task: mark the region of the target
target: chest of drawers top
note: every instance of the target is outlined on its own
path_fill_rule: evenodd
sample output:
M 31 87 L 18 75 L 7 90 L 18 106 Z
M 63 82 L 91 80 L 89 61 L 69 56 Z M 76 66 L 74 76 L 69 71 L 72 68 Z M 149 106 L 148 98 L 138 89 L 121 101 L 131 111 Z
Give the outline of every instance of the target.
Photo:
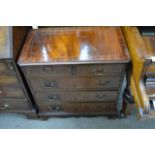
M 19 58 L 18 63 L 20 66 L 37 65 L 46 65 L 53 64 L 51 65 L 60 64 L 78 64 L 95 63 L 124 62 L 128 62 L 130 58 L 129 57 L 125 42 L 121 31 L 119 27 L 68 27 L 64 28 L 48 28 L 35 30 L 31 30 L 29 33 Z

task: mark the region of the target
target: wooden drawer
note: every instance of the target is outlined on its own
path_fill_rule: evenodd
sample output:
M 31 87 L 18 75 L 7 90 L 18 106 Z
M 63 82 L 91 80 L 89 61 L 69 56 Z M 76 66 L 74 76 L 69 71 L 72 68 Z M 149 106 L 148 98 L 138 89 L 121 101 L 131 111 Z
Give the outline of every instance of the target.
M 116 108 L 115 103 L 110 103 L 111 102 L 107 103 L 73 103 L 75 104 L 71 103 L 55 104 L 56 105 L 52 104 L 41 105 L 37 106 L 39 107 L 39 112 L 51 112 L 55 113 L 55 112 L 59 113 L 60 112 L 77 113 L 104 113 L 108 114 L 112 113 L 116 113 Z
M 37 66 L 25 67 L 25 71 L 28 77 L 29 76 L 67 76 L 74 75 L 81 76 L 98 75 L 102 75 L 109 74 L 113 75 L 117 74 L 121 74 L 122 71 L 124 66 L 123 64 L 96 64 L 92 65 L 61 65 L 41 66 Z
M 62 65 L 64 66 L 60 65 L 52 66 L 53 65 L 48 66 L 44 65 L 46 66 L 37 66 L 25 67 L 25 70 L 24 68 L 26 75 L 31 77 L 32 76 L 40 77 L 41 76 L 63 76 L 67 75 L 65 76 L 70 75 L 68 76 L 72 75 L 72 65 Z
M 21 87 L 9 87 L 5 86 L 1 87 L 0 85 L 0 98 L 25 98 L 25 95 Z
M 20 84 L 16 74 L 14 73 L 15 74 L 6 73 L 2 73 L 4 74 L 0 74 L 0 86 L 9 86 L 7 85 L 12 86 L 12 85 L 15 86 L 19 86 Z
M 14 67 L 12 62 L 8 61 L 4 62 L 0 62 L 0 73 L 5 72 L 14 72 Z
M 81 91 L 79 92 L 42 92 L 36 93 L 36 97 L 38 101 L 38 104 L 48 104 L 52 103 L 69 102 L 75 103 L 78 102 L 100 102 L 111 101 L 115 101 L 117 94 L 117 92 L 115 91 Z
M 0 111 L 9 111 L 7 112 L 12 111 L 16 111 L 21 110 L 26 111 L 24 110 L 29 110 L 30 108 L 28 101 L 25 99 L 0 99 Z
M 29 78 L 31 84 L 34 91 L 52 91 L 62 89 L 102 89 L 100 90 L 107 89 L 118 89 L 119 87 L 121 77 L 117 76 L 110 77 L 106 76 L 102 77 L 77 77 L 71 78 L 73 77 L 56 77 L 58 78 L 52 77 L 47 77 L 39 78 L 41 77 L 35 78 Z
M 77 65 L 76 68 L 76 75 L 84 76 L 95 75 L 106 75 L 106 74 L 110 75 L 121 74 L 123 70 L 124 65 L 122 64 L 97 64 L 99 65 L 95 64 L 93 65 Z

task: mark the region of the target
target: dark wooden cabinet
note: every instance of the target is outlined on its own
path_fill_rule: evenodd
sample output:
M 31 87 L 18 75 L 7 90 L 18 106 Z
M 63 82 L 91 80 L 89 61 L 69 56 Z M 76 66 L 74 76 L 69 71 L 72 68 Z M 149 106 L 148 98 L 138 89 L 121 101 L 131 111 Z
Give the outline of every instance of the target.
M 119 27 L 70 27 L 68 28 L 47 28 L 30 31 L 27 38 L 19 58 L 18 63 L 22 70 L 26 78 L 39 110 L 40 117 L 78 115 L 113 115 L 117 114 L 117 108 L 118 98 L 124 77 L 127 64 L 130 60 L 124 39 L 121 31 Z
M 37 117 L 34 107 L 34 106 L 31 101 L 30 97 L 26 88 L 25 85 L 26 84 L 23 79 L 22 75 L 21 75 L 17 65 L 16 61 L 18 57 L 21 47 L 24 42 L 26 35 L 30 28 L 28 27 L 0 27 L 0 112 L 12 112 L 21 113 L 26 115 L 29 117 Z

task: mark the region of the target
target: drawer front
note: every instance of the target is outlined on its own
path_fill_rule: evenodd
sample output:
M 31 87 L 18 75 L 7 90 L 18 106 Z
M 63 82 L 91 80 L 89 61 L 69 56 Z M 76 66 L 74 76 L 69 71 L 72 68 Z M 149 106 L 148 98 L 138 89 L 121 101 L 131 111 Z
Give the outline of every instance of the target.
M 4 74 L 0 74 L 0 86 L 9 86 L 7 85 L 12 86 L 12 85 L 15 86 L 19 86 L 20 84 L 16 74 L 14 73 L 15 74 L 4 73 L 6 74 L 2 73 Z
M 115 103 L 94 103 L 96 104 L 90 103 L 67 103 L 63 104 L 57 104 L 53 105 L 55 104 L 40 105 L 38 106 L 39 108 L 39 112 L 51 112 L 55 113 L 55 112 L 59 113 L 63 112 L 74 113 L 101 113 L 105 114 L 116 113 L 116 108 Z
M 31 109 L 30 108 L 30 107 L 27 100 L 25 99 L 21 100 L 23 99 L 20 100 L 14 99 L 0 99 L 0 111 L 15 111 L 24 110 L 22 111 L 27 110 Z
M 24 69 L 28 77 L 29 76 L 38 76 L 36 77 L 40 76 L 38 77 L 43 76 L 63 76 L 72 75 L 72 66 L 70 65 L 65 66 L 57 65 L 59 66 L 54 66 L 50 65 L 52 66 L 37 66 L 25 67 L 25 69 Z
M 23 88 L 17 87 L 1 87 L 0 85 L 0 98 L 25 98 L 25 95 L 22 89 Z
M 111 101 L 115 101 L 117 94 L 117 92 L 115 91 L 82 91 L 80 92 L 42 92 L 36 93 L 36 97 L 38 101 L 38 104 L 48 104 L 52 103 L 69 102 L 75 103 L 78 102 L 100 102 Z
M 47 66 L 37 66 L 25 67 L 25 71 L 28 77 L 29 76 L 63 76 L 68 76 L 72 75 L 83 76 L 95 75 L 99 75 L 112 74 L 110 75 L 120 74 L 122 72 L 124 65 L 122 64 L 98 64 L 100 65 L 95 64 L 93 65 L 59 65 L 51 66 L 53 65 Z
M 121 77 L 117 76 L 112 76 L 114 77 L 78 77 L 80 78 L 74 77 L 75 78 L 70 77 L 66 77 L 60 78 L 62 77 L 53 78 L 55 77 L 32 78 L 29 79 L 31 84 L 34 91 L 52 91 L 62 89 L 97 89 L 118 89 L 119 87 Z
M 124 65 L 122 64 L 100 64 L 98 65 L 77 65 L 76 68 L 76 74 L 79 75 L 85 76 L 92 75 L 103 75 L 107 74 L 110 75 L 121 74 L 121 73 L 123 70 Z
M 0 73 L 5 72 L 13 72 L 14 71 L 14 67 L 12 62 L 0 62 Z

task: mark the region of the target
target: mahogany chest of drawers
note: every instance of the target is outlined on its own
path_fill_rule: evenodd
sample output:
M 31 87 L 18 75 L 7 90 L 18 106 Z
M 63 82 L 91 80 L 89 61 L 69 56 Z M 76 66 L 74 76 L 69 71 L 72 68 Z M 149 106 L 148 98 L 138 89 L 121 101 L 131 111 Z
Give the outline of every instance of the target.
M 16 62 L 20 48 L 29 29 L 29 27 L 0 27 L 0 112 L 13 112 L 25 114 L 28 117 L 35 117 L 37 116 L 28 94 L 24 82 L 17 65 L 16 66 Z
M 126 66 L 130 60 L 122 33 L 119 27 L 72 27 L 68 28 L 47 28 L 30 31 L 27 38 L 18 61 L 18 63 L 22 70 L 26 78 L 39 110 L 39 117 L 77 115 L 113 115 L 117 114 L 117 106 L 118 98 L 125 72 Z

